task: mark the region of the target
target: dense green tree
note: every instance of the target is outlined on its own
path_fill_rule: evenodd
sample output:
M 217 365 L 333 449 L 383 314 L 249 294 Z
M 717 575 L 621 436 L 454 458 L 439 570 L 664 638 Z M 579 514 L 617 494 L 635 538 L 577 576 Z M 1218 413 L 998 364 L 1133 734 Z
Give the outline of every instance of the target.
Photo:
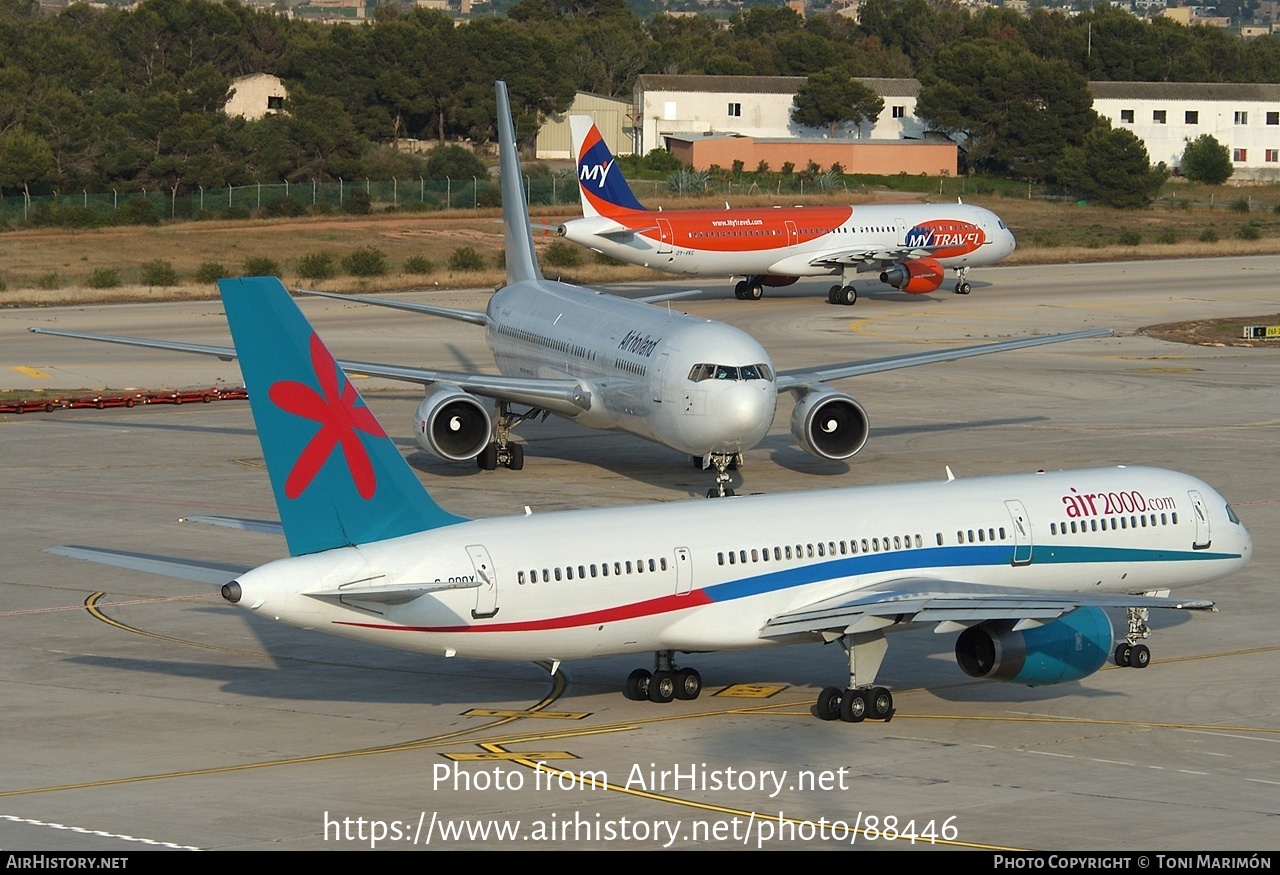
M 828 127 L 830 136 L 835 137 L 841 124 L 852 123 L 858 127 L 868 121 L 874 124 L 883 108 L 883 100 L 873 91 L 840 68 L 830 68 L 810 75 L 797 91 L 791 113 L 792 120 L 801 125 L 812 127 Z
M 1214 185 L 1220 185 L 1230 178 L 1234 170 L 1227 147 L 1219 142 L 1211 135 L 1205 134 L 1187 143 L 1182 158 L 1180 169 L 1182 174 L 1193 181 Z
M 1165 167 L 1151 168 L 1146 148 L 1137 136 L 1125 129 L 1113 129 L 1108 120 L 1100 118 L 1086 136 L 1081 146 L 1067 147 L 1056 169 L 1056 177 L 1059 184 L 1091 201 L 1119 208 L 1148 207 L 1168 177 Z
M 1039 180 L 1045 180 L 1067 146 L 1080 145 L 1095 119 L 1087 83 L 1064 62 L 1037 58 L 1019 45 L 983 39 L 951 46 L 940 52 L 931 75 L 925 80 L 915 112 L 935 130 L 959 137 L 970 168 Z
M 36 134 L 26 131 L 20 126 L 0 134 L 0 190 L 24 188 L 30 184 L 42 182 L 48 178 L 53 164 L 53 156 L 48 144 Z

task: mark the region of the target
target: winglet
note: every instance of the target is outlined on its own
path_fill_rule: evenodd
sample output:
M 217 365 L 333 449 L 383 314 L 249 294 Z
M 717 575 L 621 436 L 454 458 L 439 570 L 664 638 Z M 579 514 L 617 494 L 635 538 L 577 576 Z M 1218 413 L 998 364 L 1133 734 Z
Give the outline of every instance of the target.
M 543 279 L 535 254 L 525 192 L 523 185 L 506 83 L 496 81 L 497 120 L 499 143 L 500 173 L 505 245 L 507 284 Z
M 391 538 L 465 521 L 441 509 L 429 495 L 277 278 L 257 277 L 217 281 L 249 396 L 250 403 L 289 551 L 295 556 Z
M 585 217 L 601 216 L 612 217 L 638 211 L 645 211 L 644 206 L 638 201 L 625 179 L 602 135 L 589 116 L 570 116 L 570 124 L 583 211 Z

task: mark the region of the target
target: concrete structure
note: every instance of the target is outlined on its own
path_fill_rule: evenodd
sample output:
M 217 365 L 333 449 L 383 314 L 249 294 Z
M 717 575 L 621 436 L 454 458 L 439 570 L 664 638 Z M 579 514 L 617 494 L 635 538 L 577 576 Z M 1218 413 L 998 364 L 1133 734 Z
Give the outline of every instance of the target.
M 828 139 L 828 130 L 797 125 L 790 117 L 794 96 L 805 77 L 701 76 L 641 75 L 635 87 L 635 111 L 639 137 L 634 149 L 641 154 L 667 146 L 667 138 L 673 136 L 688 139 L 691 135 L 716 134 L 737 134 L 762 139 Z M 842 141 L 923 139 L 926 133 L 924 124 L 913 115 L 920 86 L 916 79 L 889 79 L 863 78 L 858 80 L 875 91 L 884 101 L 884 110 L 875 124 L 848 130 Z
M 279 78 L 270 74 L 259 73 L 237 78 L 233 80 L 224 109 L 227 116 L 239 116 L 251 120 L 257 120 L 270 113 L 283 112 L 287 89 Z
M 1208 133 L 1229 149 L 1235 169 L 1234 179 L 1250 181 L 1280 181 L 1280 84 L 1103 82 L 1091 82 L 1094 109 L 1115 127 L 1129 130 L 1143 140 L 1153 164 L 1162 162 L 1174 169 L 1179 168 L 1186 143 Z
M 827 170 L 837 163 L 847 172 L 887 175 L 906 173 L 911 175 L 954 176 L 957 172 L 957 146 L 949 141 L 880 141 L 828 139 L 761 139 L 745 136 L 672 136 L 667 138 L 670 151 L 686 165 L 703 170 L 715 165 L 727 169 L 740 160 L 746 170 L 755 170 L 762 161 L 772 170 L 778 170 L 789 161 L 799 170 L 812 163 Z
M 569 110 L 562 115 L 551 116 L 541 125 L 536 142 L 536 158 L 544 160 L 566 159 L 573 160 L 571 134 L 568 119 L 570 115 L 587 115 L 592 118 L 610 149 L 616 155 L 629 155 L 633 152 L 634 130 L 631 115 L 631 103 L 626 100 L 585 92 L 578 92 Z

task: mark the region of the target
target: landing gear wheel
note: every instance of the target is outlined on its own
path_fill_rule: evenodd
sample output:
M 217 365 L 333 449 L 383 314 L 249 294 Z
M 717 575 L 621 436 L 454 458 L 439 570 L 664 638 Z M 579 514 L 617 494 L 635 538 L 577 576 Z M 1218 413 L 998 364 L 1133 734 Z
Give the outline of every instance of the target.
M 867 719 L 887 721 L 893 714 L 893 701 L 891 692 L 887 689 L 882 687 L 875 687 L 868 692 L 867 697 L 868 704 Z
M 659 671 L 654 673 L 648 687 L 648 696 L 650 701 L 656 703 L 670 703 L 675 696 L 676 684 L 674 674 L 669 671 Z
M 508 444 L 509 458 L 506 467 L 511 470 L 516 471 L 522 470 L 524 463 L 524 452 L 522 444 L 514 443 Z
M 1151 656 L 1149 648 L 1141 644 L 1133 646 L 1129 661 L 1129 666 L 1140 669 L 1147 667 L 1150 664 Z
M 702 680 L 699 673 L 691 668 L 682 668 L 675 673 L 675 698 L 681 700 L 694 700 L 699 696 L 702 688 Z
M 476 458 L 478 468 L 482 470 L 496 470 L 497 464 L 497 444 L 491 442 L 484 448 Z
M 841 287 L 837 285 L 832 285 L 828 292 L 828 300 L 830 304 L 837 305 L 841 303 L 840 295 L 841 291 Z
M 635 701 L 647 701 L 649 697 L 649 690 L 652 678 L 651 673 L 643 669 L 636 669 L 628 676 L 624 690 L 624 694 L 627 699 Z
M 763 290 L 761 285 L 757 284 L 752 284 L 747 287 L 743 299 L 746 300 L 757 301 L 761 299 L 763 295 Z
M 749 286 L 746 281 L 741 281 L 736 284 L 734 290 L 735 297 L 740 300 L 746 300 Z
M 842 288 L 839 292 L 839 303 L 848 306 L 854 305 L 857 301 L 857 293 L 856 288 L 850 285 Z
M 731 488 L 725 488 L 722 493 L 717 487 L 713 487 L 707 490 L 707 498 L 731 497 L 735 496 L 735 491 Z
M 860 723 L 866 718 L 868 709 L 867 691 L 854 689 L 845 691 L 840 702 L 840 717 L 842 721 L 849 723 Z
M 969 295 L 971 291 L 971 285 L 966 281 L 958 281 L 955 288 L 955 293 L 959 295 Z
M 833 721 L 840 717 L 843 692 L 837 688 L 828 687 L 823 689 L 818 696 L 816 706 L 816 713 L 819 718 L 825 721 Z
M 1113 655 L 1115 664 L 1120 667 L 1130 667 L 1132 655 L 1134 649 L 1133 646 L 1126 643 L 1121 643 L 1116 647 Z

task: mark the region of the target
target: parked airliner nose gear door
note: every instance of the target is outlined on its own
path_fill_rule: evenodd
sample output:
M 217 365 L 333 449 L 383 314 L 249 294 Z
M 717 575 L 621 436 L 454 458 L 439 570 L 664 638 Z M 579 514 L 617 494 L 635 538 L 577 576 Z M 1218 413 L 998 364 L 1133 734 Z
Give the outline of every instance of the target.
M 1031 527 L 1026 509 L 1022 502 L 1018 500 L 1006 500 L 1006 505 L 1011 517 L 1014 540 L 1014 550 L 1011 564 L 1016 566 L 1021 565 L 1029 565 L 1032 561 L 1032 546 Z
M 473 618 L 480 619 L 494 616 L 498 611 L 497 599 L 498 595 L 497 577 L 490 557 L 486 548 L 480 544 L 466 547 L 474 567 L 477 582 L 481 585 L 477 588 L 477 601 L 472 613 Z
M 1193 549 L 1208 549 L 1211 544 L 1211 535 L 1210 520 L 1204 500 L 1199 491 L 1190 489 L 1188 493 L 1192 504 L 1195 526 L 1195 537 L 1193 543 Z

